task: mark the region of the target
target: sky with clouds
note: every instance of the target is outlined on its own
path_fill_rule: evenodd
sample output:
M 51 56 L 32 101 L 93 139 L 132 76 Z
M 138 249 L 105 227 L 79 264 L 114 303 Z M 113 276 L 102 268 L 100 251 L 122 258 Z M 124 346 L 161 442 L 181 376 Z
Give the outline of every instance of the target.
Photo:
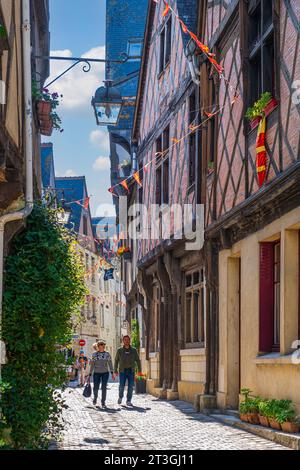
M 63 95 L 58 113 L 62 119 L 64 132 L 53 131 L 51 138 L 43 138 L 44 142 L 52 141 L 54 145 L 55 168 L 57 176 L 86 176 L 89 194 L 92 195 L 91 202 L 92 216 L 103 216 L 112 202 L 110 193 L 106 190 L 110 187 L 109 141 L 106 127 L 97 127 L 91 104 L 91 98 L 104 79 L 104 64 L 93 64 L 90 73 L 84 73 L 80 64 L 49 88 L 51 92 L 57 92 Z M 105 58 L 105 0 L 50 0 L 51 55 L 67 57 Z M 51 61 L 51 75 L 47 83 L 72 64 L 68 61 Z

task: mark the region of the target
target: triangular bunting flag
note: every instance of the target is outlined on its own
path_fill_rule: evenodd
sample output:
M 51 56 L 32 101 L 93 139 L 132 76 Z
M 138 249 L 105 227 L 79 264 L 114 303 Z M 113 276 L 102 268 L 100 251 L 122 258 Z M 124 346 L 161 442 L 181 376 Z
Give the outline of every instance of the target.
M 133 177 L 135 180 L 139 185 L 140 186 L 142 187 L 142 183 L 139 175 L 139 171 L 138 171 L 134 173 L 133 176 Z

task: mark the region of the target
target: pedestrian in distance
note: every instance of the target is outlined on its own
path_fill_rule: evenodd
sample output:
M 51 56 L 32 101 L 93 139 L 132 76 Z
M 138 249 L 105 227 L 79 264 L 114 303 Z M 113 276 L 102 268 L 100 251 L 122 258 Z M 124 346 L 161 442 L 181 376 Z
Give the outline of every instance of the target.
M 90 365 L 91 365 L 89 377 L 93 376 L 93 380 L 94 386 L 93 391 L 94 395 L 93 404 L 96 405 L 98 397 L 99 388 L 101 382 L 101 400 L 102 408 L 106 408 L 107 385 L 110 371 L 114 378 L 114 373 L 113 368 L 112 359 L 109 352 L 105 351 L 106 342 L 103 340 L 97 341 L 97 352 L 93 353 Z
M 84 386 L 85 383 L 86 369 L 88 361 L 88 360 L 83 351 L 81 351 L 77 361 L 77 364 L 79 376 L 79 385 L 80 387 Z
M 113 377 L 114 380 L 119 371 L 119 395 L 118 404 L 121 404 L 123 399 L 126 382 L 128 382 L 127 399 L 126 406 L 132 406 L 132 398 L 134 385 L 135 371 L 136 365 L 139 373 L 141 370 L 141 362 L 137 350 L 131 346 L 131 338 L 127 335 L 123 337 L 123 347 L 119 348 L 116 354 L 115 362 L 114 367 L 115 374 Z

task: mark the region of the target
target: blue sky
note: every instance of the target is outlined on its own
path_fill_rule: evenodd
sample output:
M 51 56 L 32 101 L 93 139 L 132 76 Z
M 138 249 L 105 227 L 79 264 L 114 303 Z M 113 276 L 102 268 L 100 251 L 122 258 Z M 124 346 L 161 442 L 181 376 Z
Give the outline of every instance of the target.
M 102 85 L 104 77 L 104 65 L 95 64 L 90 73 L 84 73 L 80 65 L 67 75 L 52 85 L 49 91 L 63 94 L 62 102 L 57 112 L 62 117 L 64 132 L 54 131 L 50 138 L 43 138 L 45 142 L 51 141 L 54 145 L 55 168 L 57 176 L 85 175 L 87 179 L 88 191 L 92 196 L 91 201 L 92 215 L 103 215 L 106 209 L 105 204 L 112 204 L 111 196 L 107 190 L 110 185 L 110 173 L 108 135 L 105 127 L 97 127 L 90 101 L 97 87 Z M 51 52 L 61 56 L 84 56 L 103 58 L 105 53 L 105 0 L 50 0 L 50 12 Z M 51 78 L 69 66 L 70 62 L 51 61 Z

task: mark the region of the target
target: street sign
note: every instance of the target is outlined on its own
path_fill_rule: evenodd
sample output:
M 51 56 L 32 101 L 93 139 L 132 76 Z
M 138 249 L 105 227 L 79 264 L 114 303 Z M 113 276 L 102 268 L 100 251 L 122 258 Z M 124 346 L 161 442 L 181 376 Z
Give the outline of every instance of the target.
M 82 347 L 85 346 L 86 342 L 86 341 L 82 339 L 82 340 L 79 341 L 79 345 Z

